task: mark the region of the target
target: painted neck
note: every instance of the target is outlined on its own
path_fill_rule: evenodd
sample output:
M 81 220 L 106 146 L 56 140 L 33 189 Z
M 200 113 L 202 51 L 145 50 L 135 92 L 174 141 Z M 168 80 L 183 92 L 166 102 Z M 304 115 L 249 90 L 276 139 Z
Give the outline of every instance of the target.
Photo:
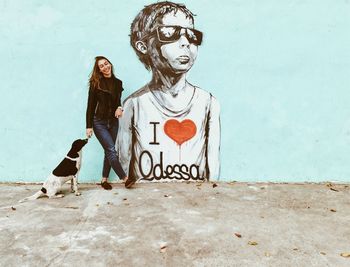
M 177 75 L 169 75 L 162 73 L 158 70 L 154 70 L 153 73 L 152 79 L 149 85 L 150 89 L 160 90 L 165 93 L 170 94 L 175 97 L 179 92 L 181 90 L 185 87 L 187 83 L 186 78 L 186 73 L 182 73 Z

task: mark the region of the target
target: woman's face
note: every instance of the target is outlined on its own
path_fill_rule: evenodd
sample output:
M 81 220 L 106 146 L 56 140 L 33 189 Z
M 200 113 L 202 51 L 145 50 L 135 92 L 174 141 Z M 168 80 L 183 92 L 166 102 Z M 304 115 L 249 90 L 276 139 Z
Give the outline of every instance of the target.
M 179 39 L 173 42 L 165 44 L 161 46 L 161 51 L 162 55 L 167 61 L 170 66 L 175 73 L 185 73 L 191 68 L 194 63 L 197 56 L 198 46 L 192 43 L 190 43 L 185 34 L 185 29 L 181 29 L 181 34 Z M 186 15 L 180 10 L 176 12 L 176 13 L 172 12 L 165 15 L 162 20 L 162 24 L 166 26 L 167 25 L 180 26 L 184 28 L 193 28 L 193 24 L 190 18 L 186 18 Z
M 112 67 L 108 60 L 104 59 L 99 59 L 97 63 L 100 71 L 103 75 L 105 77 L 111 77 L 111 71 Z

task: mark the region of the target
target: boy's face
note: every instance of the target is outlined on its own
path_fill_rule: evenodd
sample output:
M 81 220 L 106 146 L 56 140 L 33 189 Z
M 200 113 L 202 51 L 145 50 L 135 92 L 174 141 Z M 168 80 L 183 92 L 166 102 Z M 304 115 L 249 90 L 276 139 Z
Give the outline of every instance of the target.
M 188 71 L 192 66 L 197 56 L 198 46 L 188 40 L 188 34 L 191 34 L 191 31 L 186 30 L 185 28 L 193 28 L 193 24 L 190 18 L 186 18 L 186 15 L 182 11 L 178 10 L 176 13 L 172 12 L 164 15 L 162 22 L 162 26 L 179 26 L 181 27 L 179 39 L 169 42 L 164 43 L 160 48 L 162 55 L 167 61 L 171 68 L 173 72 L 178 73 L 184 73 Z M 158 29 L 165 39 L 167 36 L 172 34 L 174 29 L 170 27 L 162 27 Z

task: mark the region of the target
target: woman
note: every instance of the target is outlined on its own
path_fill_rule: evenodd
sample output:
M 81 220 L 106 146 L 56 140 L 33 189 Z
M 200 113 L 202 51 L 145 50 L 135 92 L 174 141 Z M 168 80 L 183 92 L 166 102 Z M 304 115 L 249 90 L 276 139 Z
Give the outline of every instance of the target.
M 122 116 L 123 112 L 121 105 L 121 95 L 123 90 L 122 81 L 116 78 L 113 72 L 113 66 L 107 58 L 102 56 L 97 56 L 95 59 L 95 63 L 89 81 L 89 93 L 86 116 L 86 134 L 89 139 L 94 133 L 102 146 L 105 154 L 104 159 L 101 185 L 104 189 L 109 190 L 113 188 L 108 182 L 111 166 L 113 169 L 120 179 L 127 181 L 128 179 L 120 163 L 116 152 L 115 145 L 118 129 L 118 118 Z M 133 182 L 129 180 L 125 186 L 128 187 L 132 186 Z

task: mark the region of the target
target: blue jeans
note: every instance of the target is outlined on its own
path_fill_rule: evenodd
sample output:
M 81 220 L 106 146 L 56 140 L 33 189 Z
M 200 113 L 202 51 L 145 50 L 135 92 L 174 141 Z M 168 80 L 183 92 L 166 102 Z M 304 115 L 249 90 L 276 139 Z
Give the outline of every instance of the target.
M 98 140 L 102 146 L 105 154 L 104 158 L 102 176 L 108 178 L 110 172 L 111 166 L 117 175 L 118 175 L 119 179 L 125 179 L 126 175 L 119 161 L 117 153 L 115 148 L 115 144 L 118 131 L 119 120 L 116 118 L 105 120 L 94 117 L 93 124 L 93 129 L 96 136 Z

